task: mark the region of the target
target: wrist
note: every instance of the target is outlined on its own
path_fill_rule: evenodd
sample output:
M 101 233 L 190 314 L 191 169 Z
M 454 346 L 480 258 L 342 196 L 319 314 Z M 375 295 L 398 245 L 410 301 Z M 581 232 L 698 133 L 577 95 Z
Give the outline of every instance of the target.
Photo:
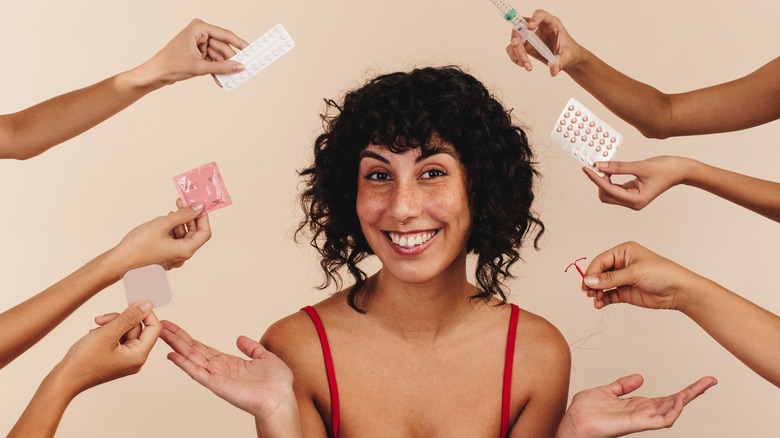
M 163 75 L 147 62 L 125 72 L 121 73 L 116 76 L 118 84 L 123 90 L 127 90 L 132 93 L 137 93 L 143 96 L 168 84 L 163 79 Z
M 592 52 L 581 46 L 578 46 L 577 54 L 573 55 L 571 59 L 563 69 L 564 71 L 575 79 L 584 75 L 592 68 L 588 66 L 595 57 Z M 571 54 L 575 51 L 573 49 L 569 49 Z
M 266 409 L 262 409 L 263 413 L 253 413 L 256 423 L 258 429 L 264 438 L 283 437 L 291 437 L 302 436 L 302 432 L 300 424 L 300 420 L 297 407 L 297 402 L 294 393 L 290 393 L 281 400 L 279 404 L 272 410 Z
M 56 365 L 44 379 L 40 386 L 40 390 L 44 395 L 48 402 L 55 405 L 66 406 L 80 393 L 84 390 L 78 387 L 76 381 L 68 372 L 62 361 Z
M 677 310 L 689 316 L 692 309 L 701 308 L 701 299 L 709 299 L 702 295 L 703 291 L 707 290 L 707 283 L 709 280 L 683 267 L 685 275 L 677 287 L 675 305 Z
M 703 163 L 693 159 L 685 157 L 673 157 L 678 164 L 678 168 L 680 169 L 680 180 L 678 184 L 682 184 L 690 186 L 697 186 L 701 180 L 702 171 L 704 166 Z

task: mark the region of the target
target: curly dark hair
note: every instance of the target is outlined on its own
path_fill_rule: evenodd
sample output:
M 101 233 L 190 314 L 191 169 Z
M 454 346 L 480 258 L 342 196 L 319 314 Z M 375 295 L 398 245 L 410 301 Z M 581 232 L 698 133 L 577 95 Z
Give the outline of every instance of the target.
M 467 252 L 477 254 L 476 278 L 480 292 L 471 298 L 487 300 L 492 296 L 499 296 L 502 303 L 506 302 L 503 280 L 513 277 L 508 269 L 521 258 L 519 251 L 526 235 L 535 233 L 534 246 L 537 250 L 545 227 L 531 209 L 534 198 L 533 183 L 538 174 L 526 134 L 521 128 L 512 124 L 511 115 L 476 78 L 453 66 L 424 68 L 378 76 L 359 88 L 346 93 L 343 104 L 327 99 L 325 113 L 321 115 L 325 132 L 318 136 L 314 145 L 314 164 L 300 172 L 305 185 L 300 201 L 305 215 L 296 232 L 297 237 L 307 228 L 310 233 L 310 243 L 321 255 L 320 263 L 326 277 L 320 288 L 324 289 L 334 282 L 340 288 L 342 279 L 337 271 L 345 265 L 356 282 L 348 294 L 349 305 L 359 312 L 363 312 L 357 301 L 365 286 L 367 277 L 357 264 L 373 253 L 362 232 L 356 211 L 359 153 L 370 144 L 383 145 L 395 154 L 417 146 L 426 151 L 436 139 L 445 140 L 456 149 L 468 175 L 472 228 L 467 244 Z

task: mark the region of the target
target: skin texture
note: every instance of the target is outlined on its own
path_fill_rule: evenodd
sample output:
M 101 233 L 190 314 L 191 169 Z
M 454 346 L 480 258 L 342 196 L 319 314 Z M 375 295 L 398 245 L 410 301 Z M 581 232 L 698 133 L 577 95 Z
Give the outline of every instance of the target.
M 149 60 L 137 67 L 90 86 L 59 96 L 12 114 L 0 115 L 0 158 L 28 159 L 37 156 L 54 146 L 80 134 L 118 113 L 147 94 L 164 86 L 206 74 L 225 74 L 243 70 L 241 63 L 226 60 L 236 54 L 234 48 L 242 49 L 249 44 L 229 31 L 195 19 Z
M 567 32 L 560 19 L 542 10 L 537 10 L 528 21 L 528 30 L 537 30 L 537 34 L 560 59 L 549 71 L 553 77 L 563 70 L 576 82 L 618 116 L 635 127 L 648 138 L 661 138 L 735 131 L 757 126 L 780 118 L 780 57 L 774 59 L 746 76 L 724 83 L 680 93 L 668 94 L 627 76 L 608 65 L 591 52 L 577 43 Z M 522 44 L 518 33 L 513 30 L 510 43 L 506 50 L 511 61 L 530 71 L 533 66 L 529 56 L 542 60 L 529 44 Z

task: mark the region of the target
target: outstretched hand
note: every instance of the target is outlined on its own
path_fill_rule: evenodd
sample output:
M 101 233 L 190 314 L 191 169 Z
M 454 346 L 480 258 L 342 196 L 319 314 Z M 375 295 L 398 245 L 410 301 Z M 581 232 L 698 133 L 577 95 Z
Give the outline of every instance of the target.
M 162 321 L 163 329 L 161 337 L 174 351 L 168 354 L 169 359 L 197 382 L 209 389 L 221 398 L 261 420 L 274 416 L 281 409 L 289 408 L 288 402 L 295 404 L 292 386 L 293 378 L 292 372 L 286 364 L 274 354 L 268 351 L 260 344 L 244 336 L 240 336 L 237 341 L 237 347 L 249 358 L 247 359 L 223 353 L 194 339 L 185 331 L 171 321 Z
M 718 382 L 714 377 L 704 377 L 679 392 L 663 397 L 649 398 L 637 396 L 621 398 L 639 388 L 643 383 L 643 376 L 636 374 L 623 377 L 608 385 L 587 389 L 576 394 L 561 423 L 556 438 L 611 438 L 641 431 L 672 427 L 686 405 Z

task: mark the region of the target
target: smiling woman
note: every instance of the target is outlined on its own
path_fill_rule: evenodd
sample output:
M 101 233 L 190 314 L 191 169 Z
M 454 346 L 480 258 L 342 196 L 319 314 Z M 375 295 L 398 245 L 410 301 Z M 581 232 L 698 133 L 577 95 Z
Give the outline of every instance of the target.
M 478 80 L 456 68 L 446 66 L 380 76 L 346 95 L 343 104 L 327 101 L 325 132 L 315 141 L 314 164 L 301 172 L 307 184 L 300 198 L 306 215 L 298 230 L 311 232 L 311 245 L 318 249 L 326 279 L 323 288 L 335 281 L 341 288 L 340 268 L 347 267 L 356 284 L 271 325 L 259 343 L 241 336 L 237 344 L 249 360 L 221 352 L 195 340 L 173 323 L 163 321 L 162 338 L 174 348 L 168 357 L 194 379 L 255 418 L 258 437 L 428 436 L 602 438 L 671 426 L 687 404 L 716 382 L 708 377 L 673 395 L 651 399 L 640 397 L 620 398 L 642 385 L 641 375 L 626 376 L 608 385 L 579 392 L 564 417 L 568 390 L 570 362 L 569 347 L 557 329 L 544 319 L 508 304 L 504 283 L 526 237 L 541 235 L 543 225 L 531 210 L 536 173 L 525 134 Z M 378 272 L 368 277 L 357 265 L 370 255 L 376 255 L 382 266 Z M 476 284 L 469 283 L 466 260 L 470 252 L 477 255 Z
M 298 231 L 310 230 L 311 244 L 319 250 L 327 284 L 340 284 L 339 268 L 346 267 L 356 283 L 311 308 L 275 323 L 261 342 L 291 367 L 304 436 L 381 436 L 391 432 L 403 436 L 552 436 L 565 409 L 569 377 L 569 350 L 559 332 L 544 319 L 505 303 L 508 291 L 502 286 L 511 266 L 520 259 L 520 249 L 526 237 L 538 239 L 544 227 L 531 210 L 536 173 L 525 133 L 512 123 L 509 113 L 476 78 L 454 67 L 428 68 L 380 76 L 346 95 L 342 104 L 327 100 L 325 132 L 316 139 L 313 165 L 302 171 L 308 185 L 301 197 L 306 216 Z M 370 277 L 358 265 L 369 255 L 377 255 L 383 267 Z M 469 253 L 477 254 L 476 285 L 468 282 L 466 258 Z

